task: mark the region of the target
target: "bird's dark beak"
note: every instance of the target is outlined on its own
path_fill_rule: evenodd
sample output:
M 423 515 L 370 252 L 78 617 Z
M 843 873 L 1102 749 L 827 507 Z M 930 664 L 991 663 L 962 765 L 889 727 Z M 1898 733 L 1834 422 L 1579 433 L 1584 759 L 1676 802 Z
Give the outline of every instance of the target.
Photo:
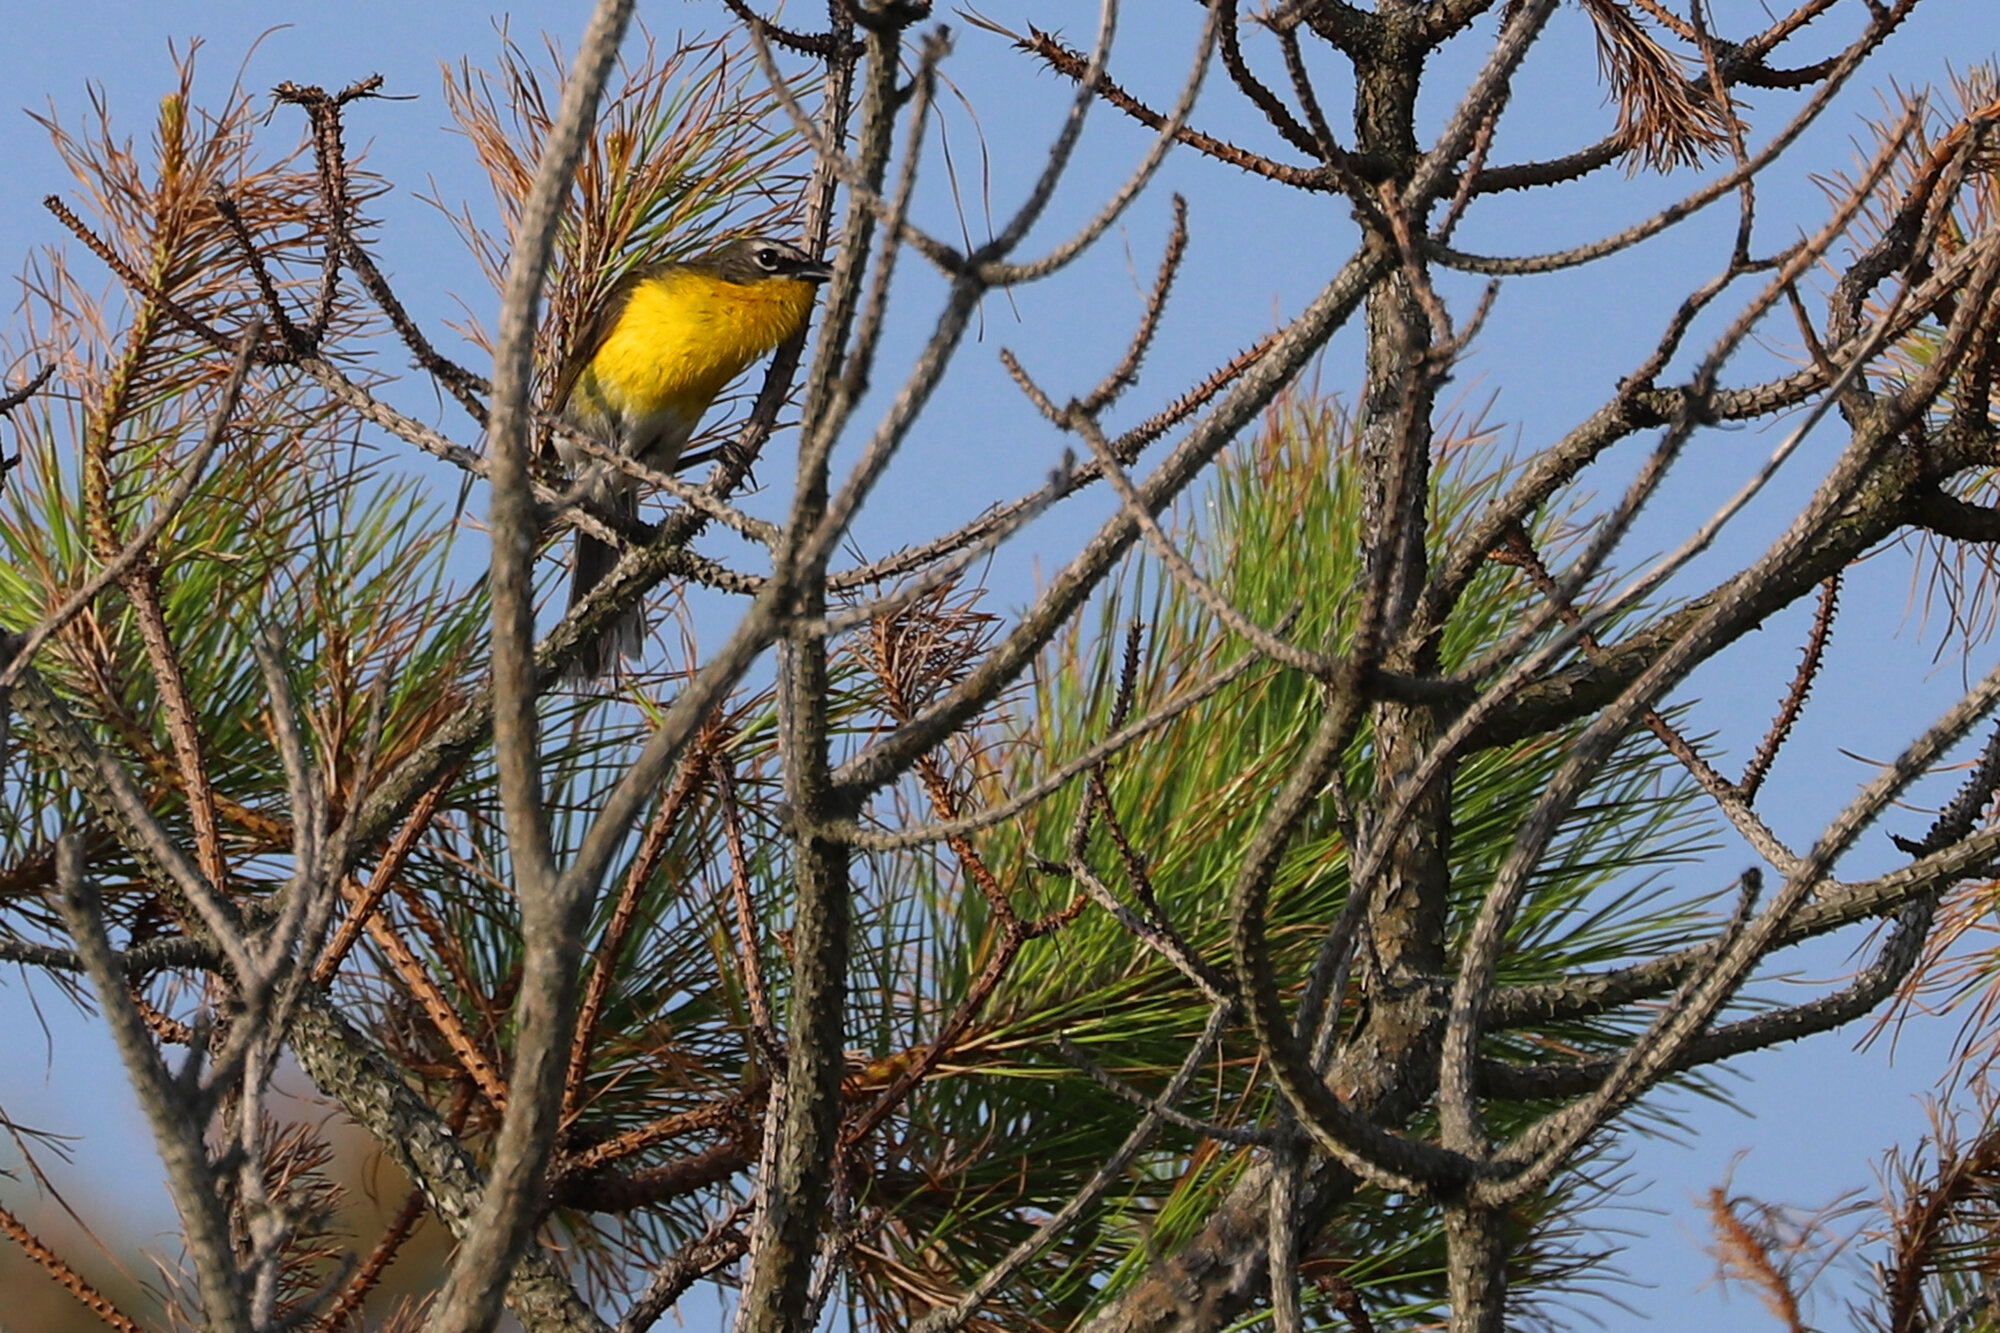
M 823 283 L 831 278 L 833 271 L 828 264 L 813 262 L 801 266 L 792 276 L 814 283 Z

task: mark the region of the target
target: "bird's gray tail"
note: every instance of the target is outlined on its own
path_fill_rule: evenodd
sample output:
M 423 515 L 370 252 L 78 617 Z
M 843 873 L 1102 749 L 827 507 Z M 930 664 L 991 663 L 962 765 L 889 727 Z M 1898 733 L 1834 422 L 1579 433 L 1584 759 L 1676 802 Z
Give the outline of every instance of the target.
M 601 680 L 616 675 L 622 656 L 637 657 L 643 646 L 645 631 L 643 609 L 635 605 L 589 642 L 563 671 L 568 680 L 583 682 Z M 618 549 L 583 531 L 577 532 L 568 605 L 573 611 L 609 573 L 618 561 Z M 619 518 L 637 520 L 636 493 L 630 484 L 611 484 L 600 497 Z

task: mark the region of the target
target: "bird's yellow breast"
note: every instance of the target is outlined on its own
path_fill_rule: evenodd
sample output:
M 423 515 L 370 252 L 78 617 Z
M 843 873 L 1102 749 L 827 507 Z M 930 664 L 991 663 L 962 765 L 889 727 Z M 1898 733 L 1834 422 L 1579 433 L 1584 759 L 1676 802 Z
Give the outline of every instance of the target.
M 751 283 L 733 283 L 699 271 L 670 270 L 640 282 L 588 366 L 589 389 L 624 417 L 642 417 L 668 411 L 698 417 L 729 381 L 796 331 L 807 317 L 815 297 L 815 284 L 800 279 L 770 278 Z

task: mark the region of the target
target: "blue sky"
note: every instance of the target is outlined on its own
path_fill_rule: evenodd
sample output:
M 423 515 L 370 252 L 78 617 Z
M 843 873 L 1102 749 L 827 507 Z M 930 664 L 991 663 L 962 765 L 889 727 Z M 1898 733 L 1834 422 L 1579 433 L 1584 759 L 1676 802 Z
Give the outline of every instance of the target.
M 492 297 L 441 216 L 415 196 L 487 203 L 486 190 L 438 95 L 441 64 L 492 60 L 501 10 L 467 3 L 69 3 L 16 7 L 0 63 L 0 265 L 16 270 L 31 250 L 66 239 L 38 200 L 71 185 L 29 110 L 80 121 L 95 83 L 126 130 L 140 136 L 171 76 L 168 43 L 202 37 L 201 88 L 217 97 L 238 74 L 256 90 L 286 79 L 337 87 L 372 72 L 415 101 L 364 104 L 349 116 L 349 138 L 399 190 L 379 203 L 378 255 L 407 301 L 434 329 L 463 302 L 490 317 Z M 1038 483 L 1063 450 L 997 368 L 996 350 L 1010 345 L 1058 394 L 1095 381 L 1119 354 L 1166 234 L 1168 189 L 1188 194 L 1193 247 L 1165 332 L 1129 411 L 1140 416 L 1299 308 L 1344 256 L 1351 230 L 1340 201 L 1297 196 L 1216 165 L 1180 156 L 1098 251 L 1060 282 L 989 302 L 960 366 L 855 537 L 870 554 L 931 533 Z M 1923 1106 L 1952 1030 L 1935 1023 L 1858 1053 L 1842 1035 L 1745 1062 L 1735 1093 L 1752 1116 L 1683 1100 L 1689 1144 L 1635 1143 L 1630 1173 L 1659 1182 L 1638 1201 L 1659 1213 L 1620 1215 L 1636 1234 L 1621 1261 L 1642 1286 L 1621 1293 L 1650 1323 L 1606 1304 L 1587 1308 L 1611 1327 L 1670 1327 L 1698 1317 L 1715 1333 L 1776 1327 L 1748 1295 L 1703 1290 L 1705 1224 L 1691 1200 L 1733 1170 L 1737 1189 L 1811 1205 L 1871 1183 L 1876 1154 L 1926 1128 Z M 1509 282 L 1455 389 L 1519 451 L 1545 445 L 1599 403 L 1651 343 L 1666 312 L 1723 261 L 1735 218 L 1726 203 L 1661 240 L 1583 274 Z M 1873 772 L 1848 754 L 1883 759 L 1902 747 L 1961 678 L 1991 665 L 1988 645 L 1963 658 L 1911 606 L 1911 561 L 1893 550 L 1852 572 L 1829 672 L 1771 787 L 1771 822 L 1801 842 Z M 54 1040 L 41 1044 L 19 978 L 0 978 L 0 1018 L 11 1035 L 0 1068 L 0 1104 L 14 1119 L 86 1135 L 81 1157 L 109 1172 L 66 1177 L 153 1232 L 168 1228 L 172 1214 L 152 1178 L 146 1135 L 93 1031 L 46 989 L 37 995 Z M 1763 249 L 1774 248 L 1825 212 L 1811 174 L 1851 168 L 1854 141 L 1892 83 L 1915 88 L 1993 54 L 1989 0 L 1929 0 L 1875 65 L 1760 188 Z M 946 70 L 967 105 L 949 104 L 951 157 L 975 220 L 985 171 L 996 212 L 1012 205 L 1050 136 L 1060 86 L 990 34 L 959 25 L 960 43 Z M 1550 249 L 1616 229 L 1690 188 L 1691 176 L 1661 181 L 1604 173 L 1553 198 L 1496 200 L 1475 210 L 1457 239 L 1467 249 L 1503 252 Z M 1597 137 L 1609 123 L 1585 21 L 1572 5 L 1563 10 L 1495 147 L 1496 160 L 1551 156 Z M 1795 661 L 1805 615 L 1792 614 L 1692 683 L 1696 730 L 1755 742 Z M 1776 442 L 1776 433 L 1710 433 L 1624 549 L 1627 565 L 1676 543 Z M 1170 103 L 1194 35 L 1185 8 L 1134 4 L 1112 66 L 1120 80 L 1157 103 Z M 1093 210 L 1107 180 L 1144 150 L 1145 135 L 1100 109 L 1071 180 L 1036 236 L 1047 244 Z M 992 583 L 1002 603 L 1018 603 L 1102 516 L 1102 496 L 1036 526 L 996 561 Z M 1783 523 L 1839 440 L 1828 428 L 1687 580 L 1708 583 Z M 980 11 L 1016 27 L 1029 20 L 1087 42 L 1091 14 L 1073 0 L 995 0 Z M 1205 127 L 1275 147 L 1217 75 L 1197 117 Z M 926 335 L 930 282 L 907 280 L 884 366 Z M 513 32 L 574 35 L 586 7 L 570 3 L 513 10 Z M 661 36 L 717 26 L 711 7 L 669 0 L 640 10 Z M 948 238 L 957 234 L 956 205 L 934 169 L 917 218 Z M 1349 391 L 1358 379 L 1353 339 L 1340 339 L 1319 368 L 1323 387 Z M 1750 350 L 1727 379 L 1748 380 L 1786 357 L 1781 325 L 1770 347 Z M 1855 939 L 1841 939 L 1811 958 L 1819 980 L 1842 974 Z M 1889 864 L 1886 839 L 1874 834 L 1844 871 L 1851 877 Z M 1490 21 L 1439 60 L 1439 87 L 1466 65 Z M 1750 858 L 1733 846 L 1712 861 L 1712 887 L 1727 882 Z M 100 1090 L 81 1102 L 57 1095 L 84 1082 Z M 1767 132 L 1783 97 L 1758 101 Z M 1811 58 L 1833 48 L 1830 37 L 1799 44 Z M 0 1200 L 19 1201 L 22 1188 L 0 1179 Z M 272 143 L 289 146 L 292 131 L 274 123 Z M 1822 1304 L 1819 1324 L 1842 1322 L 1838 1310 Z

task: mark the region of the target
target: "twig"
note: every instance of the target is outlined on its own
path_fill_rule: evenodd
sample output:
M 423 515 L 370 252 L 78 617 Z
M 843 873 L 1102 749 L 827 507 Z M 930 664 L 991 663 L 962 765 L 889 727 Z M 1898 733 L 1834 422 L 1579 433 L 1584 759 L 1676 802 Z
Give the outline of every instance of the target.
M 926 567 L 943 555 L 998 540 L 1022 524 L 1054 499 L 1061 499 L 1102 478 L 1102 472 L 1094 462 L 1085 462 L 1063 469 L 1041 490 L 990 510 L 977 519 L 955 531 L 863 566 L 829 575 L 828 591 L 841 592 L 880 582 Z M 1278 342 L 1279 334 L 1273 332 L 1236 356 L 1158 414 L 1117 438 L 1112 444 L 1121 461 L 1131 463 L 1145 447 L 1194 414 L 1253 367 Z
M 742 1256 L 748 1250 L 748 1241 L 736 1229 L 748 1209 L 740 1204 L 710 1226 L 706 1234 L 673 1253 L 655 1269 L 653 1278 L 616 1326 L 616 1333 L 646 1333 L 697 1280 Z
M 1173 218 L 1166 247 L 1152 288 L 1145 303 L 1140 322 L 1122 359 L 1097 387 L 1079 401 L 1079 409 L 1095 417 L 1112 405 L 1123 392 L 1137 382 L 1140 365 L 1150 348 L 1185 253 L 1188 240 L 1186 199 L 1178 192 L 1173 195 Z
M 1251 620 L 1198 572 L 1162 528 L 1118 462 L 1111 445 L 1093 419 L 1074 408 L 1062 414 L 1063 425 L 1083 435 L 1104 474 L 1110 482 L 1130 520 L 1139 527 L 1148 545 L 1177 582 L 1206 610 L 1258 652 L 1276 662 L 1323 681 L 1340 671 L 1344 661 L 1296 645 Z
M 57 195 L 48 195 L 43 201 L 45 207 L 130 288 L 156 305 L 182 328 L 207 342 L 217 350 L 226 352 L 235 350 L 237 343 L 197 316 L 139 272 L 95 233 Z
M 29 380 L 20 387 L 0 396 L 0 416 L 8 415 L 25 403 L 49 381 L 55 370 L 55 363 L 45 363 Z
M 147 1333 L 146 1327 L 125 1314 L 116 1303 L 99 1291 L 58 1253 L 39 1238 L 12 1212 L 0 1205 L 0 1234 L 14 1241 L 28 1258 L 66 1289 L 71 1295 L 102 1322 L 119 1333 Z
M 782 1067 L 783 1051 L 763 975 L 761 934 L 756 919 L 750 881 L 750 871 L 742 833 L 742 820 L 731 762 L 719 748 L 709 754 L 709 766 L 716 783 L 731 873 L 731 894 L 736 920 L 738 952 L 751 1018 L 753 1035 L 773 1067 Z
M 384 853 L 364 890 L 350 894 L 352 910 L 313 968 L 313 983 L 323 988 L 331 983 L 346 955 L 371 920 L 381 900 L 392 887 L 418 842 L 429 829 L 451 779 L 449 774 L 425 792 Z
M 266 315 L 284 348 L 295 355 L 304 348 L 305 337 L 292 320 L 279 294 L 263 254 L 258 248 L 239 207 L 226 190 L 218 188 L 213 195 L 213 202 L 236 241 L 265 306 Z
M 863 51 L 862 42 L 844 41 L 835 33 L 809 34 L 782 27 L 754 12 L 744 0 L 723 0 L 730 10 L 767 40 L 799 54 L 824 59 L 837 56 L 849 60 L 857 59 Z
M 1118 1098 L 1170 1124 L 1205 1138 L 1238 1146 L 1269 1147 L 1278 1141 L 1278 1136 L 1270 1130 L 1234 1127 L 1201 1120 L 1186 1114 L 1160 1100 L 1150 1096 L 1113 1075 L 1089 1058 L 1064 1032 L 1056 1035 L 1058 1050 L 1063 1058 Z
M 657 1144 L 703 1130 L 716 1129 L 731 1130 L 748 1121 L 750 1115 L 765 1103 L 770 1086 L 767 1078 L 755 1078 L 742 1090 L 693 1109 L 677 1112 L 633 1128 L 562 1160 L 558 1177 L 586 1175 Z
M 1787 150 L 1833 99 L 1848 78 L 1883 35 L 1878 24 L 1849 47 L 1838 66 L 1808 104 L 1758 154 L 1647 219 L 1613 235 L 1571 249 L 1529 257 L 1501 258 L 1470 255 L 1436 243 L 1426 244 L 1427 257 L 1445 266 L 1493 276 L 1510 276 L 1552 272 L 1585 264 L 1617 253 L 1662 232 L 1738 188 Z
M 1722 776 L 1655 708 L 1647 707 L 1637 715 L 1641 722 L 1717 803 L 1741 835 L 1771 864 L 1787 875 L 1798 863 L 1798 858 L 1751 809 L 1751 795 Z M 1603 656 L 1603 644 L 1587 627 L 1541 559 L 1526 532 L 1518 528 L 1511 533 L 1507 545 L 1493 554 L 1496 562 L 1524 570 L 1535 589 L 1555 606 L 1559 619 L 1576 633 L 1578 645 L 1587 657 L 1596 661 Z
M 1173 140 L 1221 162 L 1277 182 L 1313 192 L 1335 192 L 1339 187 L 1334 176 L 1323 168 L 1294 166 L 1276 161 L 1204 133 L 1180 125 L 1173 133 Z M 1004 29 L 996 29 L 1064 77 L 1082 84 L 1090 71 L 1083 55 L 1064 46 L 1057 38 L 1030 25 L 1025 38 Z M 1169 117 L 1145 105 L 1101 72 L 1088 86 L 1105 101 L 1149 129 L 1159 131 L 1169 125 Z
M 1837 573 L 1823 584 L 1819 603 L 1801 661 L 1779 711 L 1737 785 L 1745 803 L 1752 803 L 1801 711 L 1822 663 L 1837 608 L 1841 579 Z

